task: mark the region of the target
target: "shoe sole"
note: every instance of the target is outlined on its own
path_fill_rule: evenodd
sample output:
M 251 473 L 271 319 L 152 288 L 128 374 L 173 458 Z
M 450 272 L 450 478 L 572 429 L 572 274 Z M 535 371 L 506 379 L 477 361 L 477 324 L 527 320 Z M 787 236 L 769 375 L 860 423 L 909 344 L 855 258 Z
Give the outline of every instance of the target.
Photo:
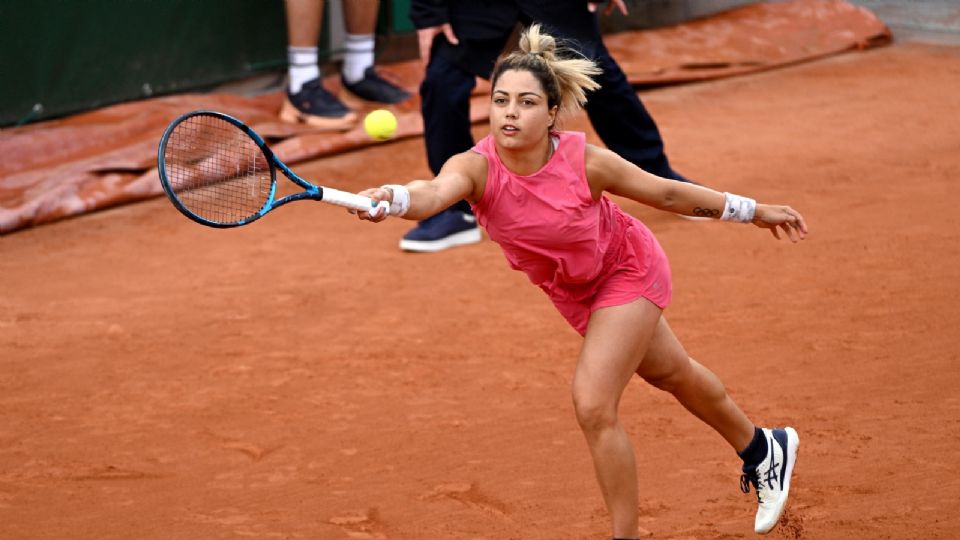
M 471 244 L 480 242 L 483 238 L 479 228 L 475 228 L 459 232 L 439 240 L 429 241 L 421 241 L 402 239 L 399 244 L 402 251 L 417 252 L 426 253 L 437 252 L 458 246 Z
M 285 100 L 279 115 L 281 120 L 288 123 L 303 124 L 316 128 L 333 131 L 348 131 L 357 125 L 357 113 L 351 112 L 339 118 L 325 117 L 306 114 L 298 110 L 289 100 Z
M 778 523 L 786 507 L 789 496 L 792 474 L 796 461 L 799 445 L 799 436 L 793 427 L 787 427 L 783 429 L 787 435 L 787 448 L 786 452 L 788 460 L 784 475 L 785 479 L 783 483 L 784 488 L 783 491 L 782 502 L 779 507 L 776 517 L 771 526 L 765 530 L 761 529 L 754 529 L 757 534 L 766 534 L 772 530 Z

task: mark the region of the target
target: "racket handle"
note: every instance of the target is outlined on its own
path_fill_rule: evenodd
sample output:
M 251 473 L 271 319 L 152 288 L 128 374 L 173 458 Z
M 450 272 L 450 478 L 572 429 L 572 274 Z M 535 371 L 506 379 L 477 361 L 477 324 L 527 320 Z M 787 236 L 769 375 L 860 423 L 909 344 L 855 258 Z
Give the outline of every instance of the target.
M 375 203 L 371 198 L 364 196 L 325 187 L 322 192 L 322 201 L 332 204 L 356 210 L 368 211 L 375 215 L 379 215 L 382 213 L 388 214 L 390 206 L 389 201 L 382 201 Z

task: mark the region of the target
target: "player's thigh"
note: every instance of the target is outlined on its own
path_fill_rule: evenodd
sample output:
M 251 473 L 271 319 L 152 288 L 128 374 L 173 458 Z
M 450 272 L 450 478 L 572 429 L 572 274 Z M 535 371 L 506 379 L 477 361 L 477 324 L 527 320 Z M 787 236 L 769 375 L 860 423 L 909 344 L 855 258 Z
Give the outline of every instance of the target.
M 657 324 L 644 355 L 637 369 L 636 373 L 649 382 L 657 386 L 668 384 L 687 373 L 692 367 L 690 359 L 686 351 L 670 327 L 665 317 L 661 317 Z
M 597 309 L 590 317 L 574 376 L 573 386 L 575 399 L 604 400 L 617 400 L 628 382 L 636 371 L 660 319 L 662 310 L 648 300 L 642 298 L 626 304 Z

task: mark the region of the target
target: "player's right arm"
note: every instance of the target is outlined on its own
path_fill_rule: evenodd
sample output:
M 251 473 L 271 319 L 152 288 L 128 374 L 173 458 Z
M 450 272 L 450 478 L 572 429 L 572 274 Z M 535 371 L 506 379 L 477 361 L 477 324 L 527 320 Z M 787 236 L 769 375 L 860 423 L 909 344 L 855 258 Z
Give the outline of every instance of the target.
M 454 156 L 447 161 L 437 176 L 431 180 L 415 180 L 403 186 L 408 194 L 408 201 L 401 201 L 398 186 L 389 185 L 365 190 L 359 193 L 377 201 L 387 201 L 394 205 L 408 205 L 402 217 L 411 220 L 423 220 L 444 210 L 460 200 L 477 201 L 482 194 L 486 183 L 487 167 L 486 158 L 472 150 Z M 387 216 L 379 215 L 373 216 L 366 212 L 359 212 L 360 218 L 376 222 L 382 221 Z

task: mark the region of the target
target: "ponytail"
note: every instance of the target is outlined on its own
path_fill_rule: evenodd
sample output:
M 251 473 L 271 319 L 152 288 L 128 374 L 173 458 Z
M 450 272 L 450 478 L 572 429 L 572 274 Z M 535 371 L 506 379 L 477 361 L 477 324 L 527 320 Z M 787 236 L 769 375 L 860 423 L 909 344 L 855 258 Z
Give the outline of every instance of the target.
M 582 107 L 587 101 L 586 93 L 601 87 L 592 77 L 602 72 L 595 62 L 567 48 L 560 47 L 555 37 L 543 32 L 539 24 L 534 24 L 525 30 L 520 37 L 519 50 L 499 59 L 490 78 L 493 86 L 505 71 L 511 70 L 528 71 L 539 80 L 547 95 L 548 107 L 558 106 L 560 112 L 574 112 Z

